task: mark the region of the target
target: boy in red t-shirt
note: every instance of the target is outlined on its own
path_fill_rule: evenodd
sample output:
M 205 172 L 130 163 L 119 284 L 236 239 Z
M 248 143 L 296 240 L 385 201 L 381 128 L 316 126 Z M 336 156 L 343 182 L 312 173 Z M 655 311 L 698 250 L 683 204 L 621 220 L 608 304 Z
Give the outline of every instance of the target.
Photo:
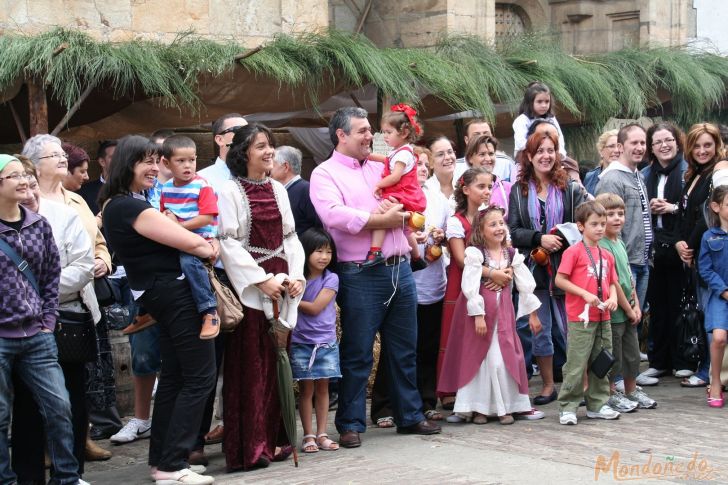
M 612 340 L 610 322 L 610 312 L 616 309 L 618 304 L 616 287 L 618 279 L 612 254 L 600 248 L 598 242 L 604 236 L 606 225 L 606 210 L 597 201 L 589 201 L 578 206 L 575 212 L 575 219 L 583 237 L 582 242 L 573 245 L 564 251 L 555 281 L 556 285 L 566 292 L 566 308 L 568 323 L 567 361 L 563 367 L 563 381 L 558 398 L 560 405 L 560 424 L 577 424 L 576 411 L 583 396 L 587 401 L 587 417 L 597 419 L 617 419 L 620 414 L 607 405 L 610 393 L 608 377 L 599 378 L 588 368 L 603 348 L 612 351 Z M 584 392 L 583 377 L 588 370 L 588 389 Z

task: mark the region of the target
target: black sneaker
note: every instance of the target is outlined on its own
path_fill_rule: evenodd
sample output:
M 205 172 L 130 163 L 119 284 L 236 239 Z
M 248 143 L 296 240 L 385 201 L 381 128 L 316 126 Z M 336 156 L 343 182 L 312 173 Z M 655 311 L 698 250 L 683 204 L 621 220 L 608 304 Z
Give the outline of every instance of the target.
M 381 251 L 369 251 L 367 255 L 366 260 L 362 265 L 362 267 L 371 267 L 375 266 L 384 262 L 385 260 Z

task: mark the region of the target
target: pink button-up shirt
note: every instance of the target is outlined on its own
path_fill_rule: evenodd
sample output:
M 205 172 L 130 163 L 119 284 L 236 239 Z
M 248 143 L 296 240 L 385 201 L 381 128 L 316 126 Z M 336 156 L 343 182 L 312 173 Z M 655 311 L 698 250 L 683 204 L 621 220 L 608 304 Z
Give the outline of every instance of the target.
M 362 164 L 357 160 L 335 151 L 330 159 L 322 163 L 313 171 L 310 181 L 310 194 L 311 200 L 325 228 L 333 237 L 336 247 L 339 262 L 357 262 L 364 261 L 371 246 L 371 231 L 363 230 L 372 212 L 376 211 L 379 203 L 373 194 L 377 183 L 381 178 L 384 165 L 376 162 L 366 161 Z M 401 228 L 388 229 L 382 249 L 385 258 L 395 255 L 403 255 L 410 251 L 408 242 Z

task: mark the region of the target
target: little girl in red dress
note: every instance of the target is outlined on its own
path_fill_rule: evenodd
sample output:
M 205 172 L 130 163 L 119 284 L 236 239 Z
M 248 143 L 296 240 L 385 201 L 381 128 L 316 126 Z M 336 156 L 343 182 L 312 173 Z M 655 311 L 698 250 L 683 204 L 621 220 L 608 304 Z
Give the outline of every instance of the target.
M 399 104 L 392 107 L 390 112 L 384 114 L 381 123 L 381 127 L 385 142 L 393 149 L 386 158 L 374 155 L 369 157 L 370 160 L 385 162 L 382 178 L 376 186 L 375 195 L 384 199 L 393 198 L 403 205 L 404 210 L 410 212 L 410 227 L 418 230 L 422 230 L 413 219 L 417 213 L 421 216 L 426 206 L 426 199 L 418 181 L 416 171 L 416 157 L 414 156 L 412 144 L 421 136 L 422 130 L 416 119 L 416 111 L 410 106 L 403 104 Z M 372 243 L 364 266 L 371 266 L 381 263 L 383 259 L 381 249 L 386 233 L 385 229 L 372 230 Z M 420 255 L 414 233 L 410 231 L 407 235 L 410 247 L 412 270 L 422 269 L 427 266 Z M 424 216 L 420 219 L 424 221 Z

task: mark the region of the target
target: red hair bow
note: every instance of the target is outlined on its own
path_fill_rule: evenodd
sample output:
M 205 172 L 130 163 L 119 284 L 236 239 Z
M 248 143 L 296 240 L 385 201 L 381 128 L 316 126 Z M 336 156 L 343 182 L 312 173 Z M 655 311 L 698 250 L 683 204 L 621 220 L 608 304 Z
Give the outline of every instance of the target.
M 418 123 L 416 121 L 415 116 L 417 115 L 417 111 L 409 105 L 402 103 L 392 106 L 391 109 L 392 112 L 403 112 L 407 117 L 410 123 L 414 127 L 416 135 L 420 135 L 422 130 Z

